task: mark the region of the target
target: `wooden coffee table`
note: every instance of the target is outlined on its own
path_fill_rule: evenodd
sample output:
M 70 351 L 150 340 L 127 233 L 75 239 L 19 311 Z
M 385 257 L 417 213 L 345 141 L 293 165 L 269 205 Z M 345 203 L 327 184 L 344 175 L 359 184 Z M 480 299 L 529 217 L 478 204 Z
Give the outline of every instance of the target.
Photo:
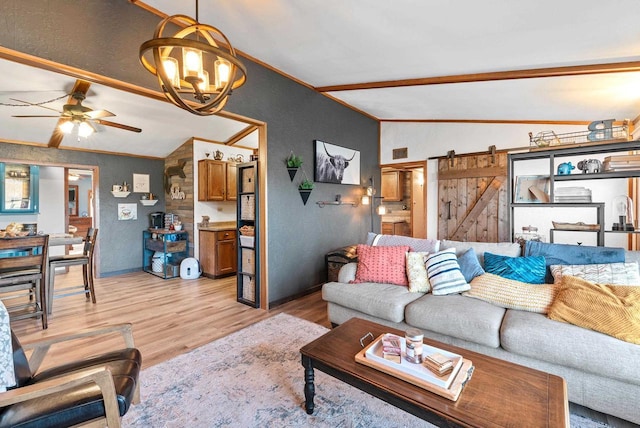
M 433 424 L 440 426 L 485 427 L 520 426 L 535 427 L 569 427 L 569 414 L 566 384 L 563 378 L 557 376 L 425 338 L 425 343 L 459 354 L 472 361 L 475 368 L 472 376 L 456 402 L 452 401 L 355 361 L 355 356 L 362 348 L 359 340 L 370 331 L 374 338 L 384 333 L 393 333 L 404 336 L 404 332 L 366 320 L 354 318 L 335 328 L 326 334 L 301 348 L 302 362 L 305 369 L 305 405 L 308 415 L 314 412 L 314 369 L 318 369 L 330 375 Z

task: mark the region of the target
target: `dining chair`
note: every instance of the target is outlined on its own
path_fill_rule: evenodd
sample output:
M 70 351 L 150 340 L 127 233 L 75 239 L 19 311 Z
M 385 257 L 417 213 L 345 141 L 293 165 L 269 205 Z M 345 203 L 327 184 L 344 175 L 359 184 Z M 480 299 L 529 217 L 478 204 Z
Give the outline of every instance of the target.
M 89 228 L 83 244 L 83 250 L 82 254 L 73 254 L 57 256 L 53 256 L 49 258 L 48 303 L 47 310 L 48 314 L 52 314 L 53 302 L 54 299 L 73 295 L 82 294 L 86 295 L 87 300 L 91 299 L 92 303 L 96 304 L 95 288 L 94 290 L 93 272 L 94 252 L 97 239 L 98 228 Z M 68 267 L 82 265 L 83 271 L 83 285 L 71 286 L 55 290 L 55 270 L 59 267 Z
M 43 330 L 47 328 L 47 291 L 44 284 L 47 277 L 48 235 L 31 236 L 0 239 L 0 292 L 4 302 L 15 302 L 20 298 L 20 302 L 6 307 L 12 320 L 22 319 L 30 317 L 41 317 Z

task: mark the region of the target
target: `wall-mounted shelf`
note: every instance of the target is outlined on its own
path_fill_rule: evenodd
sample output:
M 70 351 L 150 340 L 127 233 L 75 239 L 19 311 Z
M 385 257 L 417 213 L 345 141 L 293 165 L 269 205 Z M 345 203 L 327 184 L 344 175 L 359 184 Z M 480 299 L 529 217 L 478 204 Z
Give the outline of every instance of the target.
M 130 193 L 131 192 L 117 191 L 111 191 L 112 195 L 117 198 L 126 198 Z
M 327 205 L 350 205 L 353 207 L 357 207 L 358 203 L 354 201 L 317 201 L 316 203 L 318 204 L 321 209 Z
M 148 200 L 140 200 L 140 203 L 145 206 L 154 206 L 158 201 L 158 199 L 150 200 L 146 199 Z

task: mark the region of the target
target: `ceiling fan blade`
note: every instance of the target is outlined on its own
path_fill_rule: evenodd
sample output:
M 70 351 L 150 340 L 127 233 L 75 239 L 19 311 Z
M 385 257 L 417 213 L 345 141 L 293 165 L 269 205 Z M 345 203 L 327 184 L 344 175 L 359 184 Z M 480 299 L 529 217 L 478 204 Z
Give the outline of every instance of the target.
M 89 111 L 83 114 L 88 118 L 91 119 L 99 119 L 105 117 L 112 117 L 116 115 L 106 110 L 92 110 L 94 111 Z
M 11 100 L 23 103 L 29 105 L 39 107 L 50 110 L 54 111 L 60 114 L 61 112 L 58 110 L 39 104 L 37 104 L 22 100 L 11 98 L 10 97 Z
M 139 133 L 142 131 L 141 129 L 113 122 L 112 122 L 99 119 L 95 120 L 95 122 L 100 124 L 117 128 L 134 132 Z
M 57 118 L 61 116 L 57 115 L 18 115 L 14 115 L 11 117 L 20 118 L 40 118 L 44 117 L 51 118 Z

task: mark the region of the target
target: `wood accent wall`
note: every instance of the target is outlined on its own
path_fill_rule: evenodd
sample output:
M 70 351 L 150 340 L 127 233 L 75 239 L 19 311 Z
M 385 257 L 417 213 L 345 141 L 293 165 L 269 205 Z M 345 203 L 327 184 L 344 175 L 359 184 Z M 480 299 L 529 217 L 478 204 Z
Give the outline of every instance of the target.
M 456 156 L 452 159 L 445 158 L 438 161 L 438 196 L 439 200 L 438 215 L 438 239 L 448 239 L 462 241 L 491 242 L 509 242 L 510 238 L 508 218 L 507 177 L 507 153 L 497 153 L 494 155 L 488 154 Z
M 171 184 L 178 184 L 185 195 L 185 199 L 171 199 L 171 195 L 165 192 L 165 196 L 166 200 L 165 207 L 166 212 L 178 215 L 183 225 L 183 230 L 189 231 L 189 255 L 193 257 L 194 251 L 194 235 L 195 231 L 194 222 L 194 175 L 193 152 L 193 140 L 191 138 L 165 158 L 165 172 L 167 167 L 175 166 L 184 161 L 186 162 L 183 170 L 186 176 L 185 178 L 174 176 L 169 178 Z

